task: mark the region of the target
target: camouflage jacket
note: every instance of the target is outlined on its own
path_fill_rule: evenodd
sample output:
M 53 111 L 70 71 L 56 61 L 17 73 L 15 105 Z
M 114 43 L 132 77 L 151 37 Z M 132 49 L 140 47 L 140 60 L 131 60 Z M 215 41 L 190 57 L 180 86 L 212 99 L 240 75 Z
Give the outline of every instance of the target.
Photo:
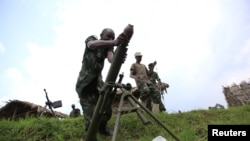
M 80 116 L 80 109 L 76 108 L 77 109 L 72 109 L 72 111 L 71 111 L 69 116 L 72 117 L 76 117 Z
M 158 81 L 159 83 L 160 79 L 157 72 L 153 72 L 151 76 L 149 76 L 150 81 L 154 84 L 157 84 L 156 80 L 157 81 Z
M 85 49 L 82 62 L 82 66 L 77 79 L 76 88 L 77 93 L 80 94 L 85 87 L 92 81 L 97 78 L 98 78 L 98 83 L 103 83 L 102 80 L 102 72 L 104 65 L 105 58 L 107 57 L 107 52 L 109 51 L 113 51 L 113 47 L 111 48 L 92 49 L 91 49 L 87 47 L 87 43 L 92 40 L 97 40 L 96 36 L 89 36 L 85 41 Z

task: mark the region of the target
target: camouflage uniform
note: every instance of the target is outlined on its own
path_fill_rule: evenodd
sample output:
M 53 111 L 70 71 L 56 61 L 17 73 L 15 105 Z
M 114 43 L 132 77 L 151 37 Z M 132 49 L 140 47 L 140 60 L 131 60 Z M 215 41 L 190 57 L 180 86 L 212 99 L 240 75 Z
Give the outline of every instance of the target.
M 77 109 L 72 109 L 72 111 L 70 113 L 70 117 L 76 117 L 80 116 L 80 109 L 76 108 Z
M 102 70 L 104 66 L 106 55 L 108 51 L 113 51 L 113 47 L 111 48 L 91 49 L 87 47 L 87 43 L 92 40 L 97 40 L 97 36 L 89 36 L 85 41 L 86 45 L 82 63 L 82 67 L 77 80 L 76 86 L 76 90 L 78 94 L 79 100 L 80 98 L 80 103 L 82 107 L 85 123 L 86 130 L 87 130 L 90 124 L 94 111 L 96 105 L 98 100 L 100 91 L 104 83 L 102 79 Z M 102 117 L 101 121 L 105 123 L 106 122 L 110 119 L 112 114 L 112 110 L 110 106 L 109 112 L 106 112 L 106 115 L 102 116 Z
M 157 81 L 156 83 L 157 80 L 159 83 L 160 79 L 159 76 L 157 72 L 153 72 L 149 78 L 152 83 L 158 88 L 160 94 L 160 89 L 157 85 Z M 166 109 L 163 103 L 161 102 L 163 101 L 160 101 L 159 108 L 160 111 L 165 111 Z
M 152 101 L 156 104 L 160 104 L 161 100 L 160 97 L 160 93 L 158 89 L 149 79 L 147 75 L 146 66 L 142 64 L 134 63 L 133 62 L 130 69 L 134 71 L 132 72 L 135 72 L 135 75 L 140 77 L 140 80 L 135 80 L 138 90 L 140 94 L 140 99 L 145 102 L 146 102 L 146 106 L 151 112 L 152 110 L 151 101 Z

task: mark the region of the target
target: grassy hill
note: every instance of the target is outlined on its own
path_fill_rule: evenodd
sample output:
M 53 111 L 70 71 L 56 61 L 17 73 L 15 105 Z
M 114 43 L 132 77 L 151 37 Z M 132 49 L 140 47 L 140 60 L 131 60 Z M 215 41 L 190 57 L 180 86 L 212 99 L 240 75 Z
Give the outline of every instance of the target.
M 4 119 L 0 120 L 0 141 L 79 141 L 85 134 L 84 129 L 83 116 L 76 118 L 68 118 L 62 119 L 41 117 L 41 118 L 28 117 L 14 121 Z M 155 115 L 168 129 L 182 141 L 207 141 L 207 128 L 208 124 L 250 124 L 250 105 L 243 105 L 245 106 L 235 107 L 227 109 L 194 110 L 192 111 L 181 113 L 159 113 Z M 117 141 L 150 141 L 157 136 L 162 136 L 169 141 L 173 141 L 175 140 L 171 134 L 162 128 L 147 114 L 143 115 L 153 123 L 145 126 L 135 113 L 130 113 L 128 114 L 124 114 L 121 118 L 117 136 Z M 112 140 L 112 137 L 108 137 L 102 136 L 98 134 L 98 141 L 108 141 Z M 116 116 L 113 116 L 108 125 L 112 130 L 116 120 Z

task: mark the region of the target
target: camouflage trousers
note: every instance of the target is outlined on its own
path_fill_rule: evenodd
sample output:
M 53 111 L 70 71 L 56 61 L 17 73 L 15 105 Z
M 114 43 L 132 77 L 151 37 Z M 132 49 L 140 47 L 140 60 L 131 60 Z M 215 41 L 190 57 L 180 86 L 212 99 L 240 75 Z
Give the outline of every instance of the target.
M 91 82 L 87 87 L 86 86 L 80 95 L 79 96 L 84 118 L 85 126 L 85 130 L 87 130 L 92 120 L 92 116 L 93 116 L 96 105 L 98 101 L 99 95 L 99 91 L 95 82 Z M 101 123 L 105 123 L 111 118 L 112 114 L 112 108 L 110 107 L 102 117 L 101 122 Z
M 153 84 L 141 83 L 141 84 L 138 88 L 138 90 L 140 94 L 140 98 L 143 104 L 151 111 L 152 111 L 152 104 L 151 104 L 152 102 L 156 104 L 160 104 L 161 102 L 161 97 L 159 89 Z
M 161 99 L 159 106 L 159 110 L 162 111 L 166 111 L 166 109 Z M 155 85 L 158 89 L 161 96 L 162 96 L 161 90 L 156 83 Z

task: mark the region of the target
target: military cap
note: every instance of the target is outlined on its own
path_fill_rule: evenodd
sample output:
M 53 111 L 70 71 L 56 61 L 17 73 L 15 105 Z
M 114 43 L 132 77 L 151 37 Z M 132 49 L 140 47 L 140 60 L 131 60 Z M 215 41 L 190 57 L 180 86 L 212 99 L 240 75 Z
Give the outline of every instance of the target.
M 135 57 L 140 56 L 142 56 L 141 52 L 136 52 L 135 55 Z

